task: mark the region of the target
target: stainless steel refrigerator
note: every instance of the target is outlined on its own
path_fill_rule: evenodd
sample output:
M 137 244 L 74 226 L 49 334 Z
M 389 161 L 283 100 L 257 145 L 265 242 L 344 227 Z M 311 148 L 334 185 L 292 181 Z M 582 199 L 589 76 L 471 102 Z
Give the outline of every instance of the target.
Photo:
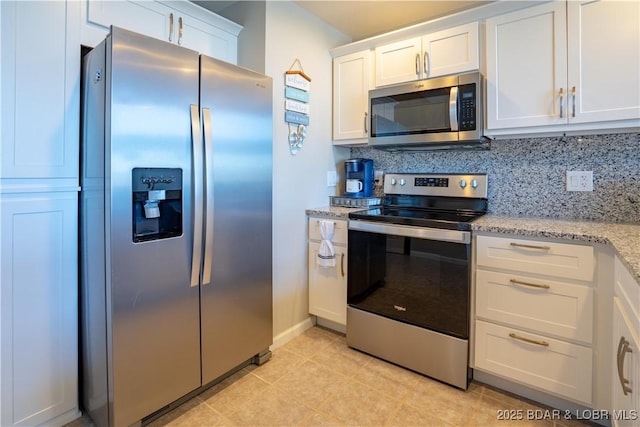
M 272 78 L 198 54 L 194 51 L 113 27 L 108 37 L 83 58 L 83 80 L 81 230 L 81 366 L 83 406 L 98 426 L 125 426 L 136 423 L 190 393 L 216 381 L 243 365 L 268 359 L 272 336 Z

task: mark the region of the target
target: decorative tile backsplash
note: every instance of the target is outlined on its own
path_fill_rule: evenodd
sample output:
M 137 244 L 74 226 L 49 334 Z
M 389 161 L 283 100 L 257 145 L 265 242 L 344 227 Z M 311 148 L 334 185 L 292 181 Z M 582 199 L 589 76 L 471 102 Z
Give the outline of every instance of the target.
M 393 153 L 366 147 L 351 149 L 351 158 L 372 158 L 376 169 L 386 172 L 433 173 L 488 173 L 489 212 L 498 215 L 583 219 L 606 221 L 640 223 L 640 133 L 552 137 L 497 140 L 492 141 L 490 151 L 437 151 Z M 567 170 L 593 171 L 594 192 L 569 192 L 565 190 Z

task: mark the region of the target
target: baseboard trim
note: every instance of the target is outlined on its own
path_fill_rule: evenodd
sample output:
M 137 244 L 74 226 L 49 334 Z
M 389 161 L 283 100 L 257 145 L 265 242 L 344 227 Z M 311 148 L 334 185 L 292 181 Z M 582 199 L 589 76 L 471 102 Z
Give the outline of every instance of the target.
M 303 321 L 298 323 L 284 331 L 274 337 L 273 342 L 270 348 L 272 351 L 285 344 L 294 338 L 300 335 L 315 325 L 312 316 Z

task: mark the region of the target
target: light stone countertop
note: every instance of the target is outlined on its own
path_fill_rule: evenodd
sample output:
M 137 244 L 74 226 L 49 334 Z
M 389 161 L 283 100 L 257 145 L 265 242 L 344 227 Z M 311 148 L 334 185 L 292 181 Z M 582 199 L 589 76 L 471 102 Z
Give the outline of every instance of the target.
M 472 223 L 472 230 L 478 232 L 488 232 L 505 233 L 542 238 L 552 238 L 577 241 L 588 243 L 596 243 L 608 245 L 613 247 L 630 273 L 640 285 L 640 224 L 632 224 L 544 218 L 514 217 L 487 214 Z M 364 209 L 330 206 L 305 210 L 307 215 L 348 219 L 348 213 Z
M 622 262 L 640 286 L 640 224 L 613 223 L 590 221 L 516 217 L 502 216 L 487 214 L 472 223 L 472 230 L 479 232 L 488 232 L 507 233 L 533 237 L 552 238 L 610 245 L 614 248 Z
M 357 211 L 366 210 L 369 208 L 357 207 L 350 207 L 328 206 L 323 206 L 325 207 L 320 207 L 306 210 L 306 214 L 309 216 L 324 217 L 328 217 L 344 219 L 348 219 L 348 213 Z

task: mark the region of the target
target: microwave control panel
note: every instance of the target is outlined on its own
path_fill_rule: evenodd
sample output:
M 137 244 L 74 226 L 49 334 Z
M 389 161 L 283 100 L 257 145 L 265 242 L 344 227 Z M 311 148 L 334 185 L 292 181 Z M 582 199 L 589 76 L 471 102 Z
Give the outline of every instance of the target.
M 463 131 L 476 130 L 476 84 L 469 84 L 467 85 L 463 85 L 459 87 L 459 130 Z

